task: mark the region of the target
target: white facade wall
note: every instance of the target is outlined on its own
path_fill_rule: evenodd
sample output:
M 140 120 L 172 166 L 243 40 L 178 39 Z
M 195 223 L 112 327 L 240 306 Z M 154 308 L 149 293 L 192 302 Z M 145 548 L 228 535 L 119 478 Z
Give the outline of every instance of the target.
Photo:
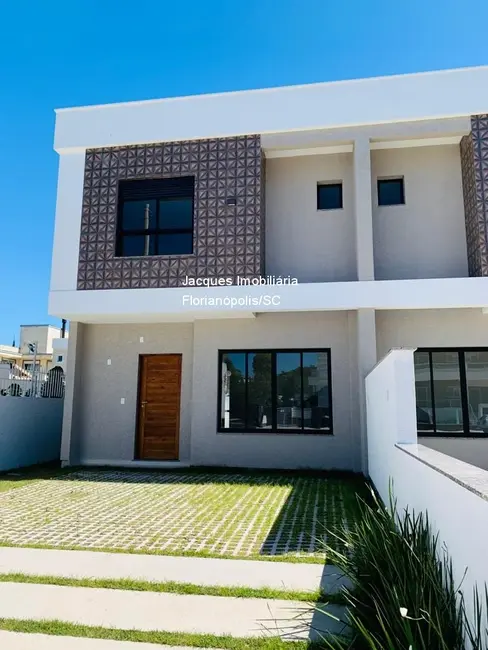
M 340 154 L 304 156 L 271 159 L 266 162 L 266 274 L 296 277 L 301 283 L 357 280 L 354 213 L 354 195 L 352 171 L 353 154 Z M 343 210 L 317 210 L 317 184 L 323 182 L 341 182 L 343 186 Z
M 484 315 L 481 309 L 430 309 L 406 310 L 385 310 L 376 312 L 377 350 L 378 358 L 382 358 L 392 347 L 488 347 L 488 315 Z
M 76 291 L 79 253 L 85 159 L 85 149 L 80 152 L 72 153 L 66 153 L 60 156 L 59 162 L 55 225 L 53 239 L 53 250 L 50 285 L 50 292 L 58 292 L 70 290 Z
M 65 110 L 57 113 L 55 143 L 60 159 L 49 312 L 79 322 L 79 335 L 69 354 L 67 396 L 74 395 L 78 405 L 65 414 L 65 429 L 74 433 L 63 437 L 63 459 L 128 461 L 134 456 L 138 354 L 183 352 L 183 374 L 180 458 L 200 464 L 364 469 L 365 431 L 363 378 L 377 358 L 393 346 L 488 345 L 488 322 L 480 310 L 488 305 L 488 278 L 468 278 L 459 142 L 470 130 L 470 116 L 488 111 L 488 67 L 393 77 Z M 270 291 L 268 287 L 229 287 L 191 290 L 175 288 L 93 291 L 76 291 L 86 148 L 233 136 L 240 134 L 260 134 L 266 161 L 266 274 L 298 277 L 300 284 Z M 331 347 L 335 437 L 217 434 L 217 351 L 223 348 L 270 348 L 283 347 Z M 377 206 L 377 178 L 405 178 L 406 206 Z M 317 182 L 343 182 L 344 208 L 336 211 L 317 211 Z M 186 295 L 258 299 L 258 303 L 231 307 L 184 304 Z M 280 302 L 261 307 L 262 294 L 279 294 Z
M 469 347 L 488 347 L 488 315 L 483 314 L 481 309 L 467 309 L 433 310 L 412 310 L 380 311 L 376 312 L 377 350 L 378 358 L 382 358 L 390 349 L 400 347 L 425 347 L 429 348 L 444 347 L 464 348 Z M 477 439 L 473 438 L 460 438 L 421 437 L 422 444 L 458 459 L 488 470 L 488 438 Z
M 135 453 L 139 354 L 179 353 L 183 354 L 180 435 L 180 460 L 195 465 L 223 465 L 240 467 L 342 469 L 361 471 L 356 340 L 356 315 L 352 312 L 261 315 L 252 320 L 202 321 L 192 324 L 83 325 L 83 338 L 78 354 L 82 366 L 77 369 L 80 389 L 72 395 L 67 390 L 67 406 L 62 459 L 73 464 L 79 462 L 132 461 Z M 218 383 L 218 351 L 225 349 L 273 349 L 278 348 L 331 348 L 333 435 L 295 434 L 217 433 Z
M 81 378 L 81 392 L 74 395 L 75 405 L 75 429 L 77 439 L 71 443 L 78 460 L 103 461 L 128 461 L 134 459 L 138 385 L 139 355 L 146 354 L 182 353 L 181 409 L 180 422 L 180 460 L 187 460 L 190 452 L 190 437 L 192 396 L 193 328 L 191 324 L 142 325 L 89 325 L 84 327 L 83 340 L 81 348 L 82 362 L 79 371 Z
M 203 465 L 222 465 L 248 467 L 352 469 L 360 471 L 361 456 L 358 420 L 358 394 L 357 363 L 354 341 L 356 314 L 347 312 L 266 315 L 262 314 L 253 321 L 202 321 L 195 323 L 194 344 L 191 463 Z M 217 433 L 218 350 L 305 348 L 331 348 L 333 426 L 335 435 L 253 434 Z
M 417 513 L 427 511 L 434 533 L 439 532 L 439 549 L 446 548 L 453 562 L 455 584 L 461 584 L 468 606 L 468 611 L 472 612 L 472 588 L 476 582 L 482 592 L 484 583 L 488 582 L 488 559 L 485 542 L 488 532 L 488 473 L 420 445 L 416 445 L 415 396 L 414 383 L 413 350 L 393 350 L 374 369 L 366 379 L 368 414 L 368 447 L 370 476 L 383 500 L 388 504 L 390 479 L 399 514 L 407 507 Z
M 398 279 L 468 277 L 466 237 L 459 145 L 446 145 L 371 151 L 375 276 L 376 280 L 393 280 Z M 378 206 L 377 179 L 404 177 L 405 205 Z
M 488 439 L 484 438 L 479 439 L 458 437 L 456 438 L 432 438 L 421 437 L 420 440 L 424 446 L 465 462 L 484 470 L 488 470 Z

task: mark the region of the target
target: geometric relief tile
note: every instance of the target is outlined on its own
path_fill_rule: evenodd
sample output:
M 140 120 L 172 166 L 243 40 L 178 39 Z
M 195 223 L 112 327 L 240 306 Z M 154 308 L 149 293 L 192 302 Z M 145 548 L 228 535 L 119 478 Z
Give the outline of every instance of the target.
M 86 151 L 78 275 L 78 289 L 106 289 L 180 286 L 186 276 L 235 277 L 239 276 L 256 277 L 264 273 L 264 186 L 265 162 L 259 135 L 228 138 L 109 148 Z M 178 177 L 184 175 L 195 175 L 194 216 L 194 255 L 120 259 L 115 257 L 118 185 L 121 179 Z M 234 206 L 226 204 L 230 196 L 238 201 Z
M 488 115 L 471 116 L 472 133 L 461 140 L 461 154 L 462 176 L 466 223 L 466 230 L 468 249 L 468 262 L 470 275 L 488 276 Z

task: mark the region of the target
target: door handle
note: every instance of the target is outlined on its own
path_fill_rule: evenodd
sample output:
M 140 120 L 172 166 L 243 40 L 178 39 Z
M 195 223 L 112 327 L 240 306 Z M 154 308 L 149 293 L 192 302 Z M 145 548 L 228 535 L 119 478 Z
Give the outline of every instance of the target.
M 142 401 L 141 404 L 142 407 L 146 406 L 147 402 L 148 401 Z

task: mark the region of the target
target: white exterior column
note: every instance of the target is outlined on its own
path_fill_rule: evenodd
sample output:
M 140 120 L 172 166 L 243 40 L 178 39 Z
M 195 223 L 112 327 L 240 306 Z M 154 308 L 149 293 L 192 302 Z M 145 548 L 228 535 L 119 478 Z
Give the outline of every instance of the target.
M 60 155 L 59 164 L 55 223 L 53 241 L 53 252 L 51 270 L 50 291 L 71 291 L 77 289 L 77 281 L 83 196 L 85 165 L 85 151 L 73 153 Z
M 372 213 L 371 170 L 371 159 L 369 138 L 363 137 L 354 141 L 353 165 L 354 177 L 354 203 L 356 246 L 357 275 L 359 281 L 374 280 L 373 222 Z
M 67 362 L 66 369 L 66 384 L 64 404 L 60 458 L 63 467 L 78 463 L 79 427 L 79 419 L 77 414 L 82 396 L 82 385 L 81 370 L 83 350 L 84 324 L 76 322 L 70 322 Z
M 358 372 L 359 417 L 361 450 L 361 468 L 364 474 L 368 475 L 368 463 L 367 452 L 368 448 L 367 439 L 366 389 L 365 380 L 366 376 L 373 368 L 377 361 L 375 309 L 357 309 L 357 350 Z
M 361 137 L 354 141 L 353 165 L 354 177 L 354 204 L 356 247 L 357 277 L 359 281 L 374 281 L 374 256 L 373 233 L 371 158 L 369 137 Z M 359 416 L 361 455 L 361 468 L 364 473 L 368 473 L 367 454 L 367 430 L 365 378 L 377 362 L 376 341 L 375 309 L 357 309 L 357 345 Z

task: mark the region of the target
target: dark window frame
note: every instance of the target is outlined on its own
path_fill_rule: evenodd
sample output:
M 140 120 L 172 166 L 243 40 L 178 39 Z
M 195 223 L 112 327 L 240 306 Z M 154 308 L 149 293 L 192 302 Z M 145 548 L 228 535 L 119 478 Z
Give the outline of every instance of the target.
M 148 193 L 151 194 L 144 199 L 144 194 L 136 198 L 122 198 L 119 182 L 117 208 L 116 251 L 116 257 L 124 259 L 146 259 L 150 257 L 177 257 L 194 254 L 195 200 L 195 176 L 170 177 L 163 179 L 135 179 L 139 183 L 147 180 L 148 186 L 156 181 L 170 181 L 192 179 L 192 196 L 184 196 L 183 189 L 178 196 L 178 190 L 169 193 L 162 188 L 158 191 Z M 159 228 L 160 210 L 160 202 L 185 199 L 191 199 L 192 220 L 191 228 Z M 145 229 L 123 228 L 123 207 L 125 203 L 145 201 L 155 201 L 156 207 L 155 223 L 156 227 Z M 147 255 L 137 255 L 131 256 L 123 255 L 123 238 L 132 236 L 155 237 L 155 253 Z M 170 235 L 191 234 L 191 251 L 183 253 L 159 253 L 159 236 Z M 129 184 L 133 181 L 127 180 L 122 182 Z
M 382 178 L 377 178 L 377 201 L 379 207 L 391 207 L 398 206 L 406 204 L 405 195 L 405 181 L 403 176 L 396 176 L 398 177 Z M 393 203 L 382 203 L 380 200 L 380 188 L 382 184 L 392 184 L 394 183 L 400 183 L 401 189 L 401 201 Z
M 331 348 L 248 348 L 246 349 L 223 349 L 218 351 L 218 382 L 217 419 L 217 433 L 222 434 L 283 435 L 297 435 L 334 436 L 333 417 L 331 355 Z M 327 353 L 328 357 L 327 375 L 328 379 L 328 391 L 330 418 L 330 429 L 326 430 L 303 429 L 303 416 L 302 420 L 302 428 L 290 429 L 278 429 L 276 425 L 277 392 L 276 358 L 277 353 L 300 353 L 301 371 L 301 388 L 302 414 L 303 412 L 303 353 Z M 245 395 L 246 404 L 245 409 L 247 414 L 248 392 L 248 354 L 271 353 L 271 379 L 272 425 L 271 429 L 241 428 L 225 428 L 221 426 L 222 390 L 222 368 L 223 354 L 240 353 L 245 355 L 246 372 Z
M 488 352 L 488 347 L 439 347 L 417 348 L 416 352 L 429 353 L 430 385 L 431 399 L 433 410 L 433 423 L 434 431 L 430 433 L 417 430 L 417 434 L 419 438 L 456 438 L 461 439 L 465 438 L 474 439 L 488 438 L 488 432 L 470 433 L 469 412 L 468 407 L 469 407 L 466 372 L 465 353 L 470 352 Z M 458 355 L 460 390 L 461 396 L 461 406 L 463 417 L 463 433 L 449 432 L 445 432 L 437 433 L 437 427 L 435 411 L 434 376 L 433 370 L 432 354 L 436 352 L 442 352 L 457 353 Z
M 343 181 L 339 181 L 335 182 L 317 182 L 317 211 L 326 211 L 341 210 L 344 208 L 343 195 Z M 340 206 L 336 207 L 320 207 L 320 187 L 340 187 Z

